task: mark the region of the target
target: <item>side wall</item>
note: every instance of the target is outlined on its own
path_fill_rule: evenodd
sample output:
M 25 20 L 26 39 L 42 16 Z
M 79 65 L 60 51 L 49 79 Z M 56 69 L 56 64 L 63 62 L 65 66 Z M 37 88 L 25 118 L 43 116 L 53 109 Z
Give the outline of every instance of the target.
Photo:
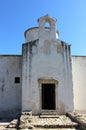
M 12 116 L 16 115 L 17 112 L 20 111 L 21 107 L 21 56 L 6 56 L 2 55 L 4 56 L 0 56 L 0 117 L 3 116 Z M 20 77 L 20 83 L 15 83 L 15 77 Z
M 84 56 L 73 56 L 72 59 L 72 69 L 73 79 L 74 93 L 74 104 L 75 110 L 82 111 L 86 111 L 86 105 L 85 101 L 86 95 L 86 78 L 85 80 L 86 76 L 86 57 Z

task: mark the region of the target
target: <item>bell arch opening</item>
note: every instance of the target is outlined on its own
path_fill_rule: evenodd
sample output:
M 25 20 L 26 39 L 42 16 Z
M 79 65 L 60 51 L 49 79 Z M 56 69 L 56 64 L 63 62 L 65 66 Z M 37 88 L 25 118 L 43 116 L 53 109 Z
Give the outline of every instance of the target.
M 51 28 L 51 24 L 49 22 L 45 22 L 45 28 Z

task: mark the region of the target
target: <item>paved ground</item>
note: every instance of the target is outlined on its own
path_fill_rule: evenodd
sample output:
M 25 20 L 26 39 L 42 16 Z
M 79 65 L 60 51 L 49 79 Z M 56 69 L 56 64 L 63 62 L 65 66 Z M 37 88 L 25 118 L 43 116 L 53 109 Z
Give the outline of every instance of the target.
M 36 128 L 33 130 L 77 130 L 73 128 L 74 129 L 70 128 L 63 128 L 65 129 L 61 128 L 62 129 L 58 128 L 52 128 L 54 129 L 48 128 Z M 1 126 L 0 125 L 0 130 L 6 130 L 6 129 L 5 127 Z M 7 129 L 8 130 L 17 130 L 15 129 Z M 26 130 L 31 130 L 29 129 L 23 129 Z
M 76 123 L 72 121 L 71 120 L 70 118 L 65 116 L 66 115 L 60 115 L 60 116 L 53 118 L 46 118 L 48 117 L 44 118 L 39 118 L 38 116 L 34 116 L 32 119 L 32 124 L 36 127 L 48 127 L 48 126 L 52 128 L 55 127 L 60 127 L 61 125 L 61 129 L 63 127 L 70 127 L 75 126 L 73 127 L 77 126 L 77 123 Z
M 29 126 L 28 128 L 30 129 L 21 129 L 24 130 L 31 130 L 30 127 L 30 126 L 34 126 L 33 129 L 34 130 L 80 130 L 75 128 L 79 125 L 77 123 L 73 121 L 68 117 L 65 115 L 57 115 L 57 117 L 53 117 L 53 118 L 45 116 L 46 117 L 41 117 L 41 118 L 38 116 L 32 116 L 31 121 L 28 115 L 21 115 L 20 119 L 18 120 L 19 119 L 14 119 L 14 120 L 10 122 L 10 120 L 5 121 L 7 120 L 6 119 L 4 120 L 0 120 L 0 130 L 17 130 L 19 129 L 15 127 L 18 125 L 19 125 L 19 127 L 24 125 Z M 86 121 L 86 114 L 80 115 L 79 113 L 79 118 L 82 120 Z

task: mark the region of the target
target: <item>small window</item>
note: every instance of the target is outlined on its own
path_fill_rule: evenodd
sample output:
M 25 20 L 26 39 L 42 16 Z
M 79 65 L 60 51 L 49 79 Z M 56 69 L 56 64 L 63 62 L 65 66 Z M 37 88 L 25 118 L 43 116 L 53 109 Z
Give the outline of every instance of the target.
M 15 83 L 20 83 L 20 77 L 15 77 Z

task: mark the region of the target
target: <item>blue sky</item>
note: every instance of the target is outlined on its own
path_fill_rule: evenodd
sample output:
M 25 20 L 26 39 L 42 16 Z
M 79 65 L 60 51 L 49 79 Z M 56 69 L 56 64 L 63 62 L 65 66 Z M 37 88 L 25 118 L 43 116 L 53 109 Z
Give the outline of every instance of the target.
M 38 26 L 37 20 L 38 18 L 47 14 L 57 19 L 57 23 L 56 25 L 57 29 L 59 32 L 59 39 L 71 44 L 72 51 L 71 51 L 73 55 L 86 55 L 86 0 L 0 0 L 0 54 L 21 54 L 22 47 L 22 43 L 26 42 L 25 41 L 24 36 L 24 31 L 29 28 L 31 27 Z

